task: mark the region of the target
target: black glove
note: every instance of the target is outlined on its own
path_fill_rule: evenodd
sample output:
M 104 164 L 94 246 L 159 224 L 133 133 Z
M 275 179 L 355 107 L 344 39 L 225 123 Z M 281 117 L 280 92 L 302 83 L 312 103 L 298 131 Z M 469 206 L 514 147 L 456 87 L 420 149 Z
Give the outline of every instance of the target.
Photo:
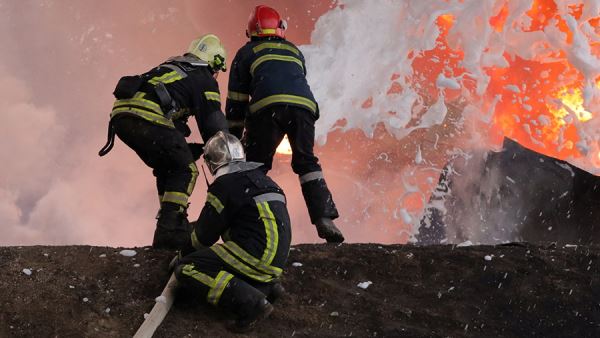
M 180 119 L 173 121 L 174 124 L 176 129 L 180 132 L 186 137 L 189 137 L 191 134 L 191 130 L 187 124 L 187 120 L 181 119 Z
M 179 253 L 173 258 L 169 264 L 168 271 L 171 272 L 178 266 L 181 259 L 182 259 L 182 255 L 181 252 L 177 252 Z
M 188 146 L 192 154 L 194 161 L 196 161 L 202 156 L 204 144 L 200 143 L 188 143 Z

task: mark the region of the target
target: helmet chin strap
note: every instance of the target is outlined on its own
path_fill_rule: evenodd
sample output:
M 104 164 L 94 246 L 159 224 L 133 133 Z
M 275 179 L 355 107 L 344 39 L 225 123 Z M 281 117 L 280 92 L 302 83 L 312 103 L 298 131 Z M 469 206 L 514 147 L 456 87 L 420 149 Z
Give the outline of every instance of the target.
M 201 165 L 201 169 L 202 169 L 205 180 L 207 187 L 210 186 L 209 181 L 208 181 L 204 166 L 204 164 Z

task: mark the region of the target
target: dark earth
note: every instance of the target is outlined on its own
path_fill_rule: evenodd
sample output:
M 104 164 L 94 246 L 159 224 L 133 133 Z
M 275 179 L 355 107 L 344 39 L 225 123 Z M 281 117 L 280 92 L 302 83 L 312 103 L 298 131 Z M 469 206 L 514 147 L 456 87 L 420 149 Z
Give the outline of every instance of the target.
M 512 245 L 459 247 L 450 245 L 427 246 L 362 244 L 310 245 L 293 246 L 283 280 L 287 294 L 276 303 L 274 313 L 246 337 L 460 337 L 600 337 L 600 246 Z M 126 257 L 119 254 L 121 248 L 79 246 L 34 246 L 30 247 L 0 247 L 0 337 L 131 337 L 144 320 L 144 313 L 149 313 L 169 277 L 167 266 L 173 253 L 136 247 L 137 256 Z M 225 329 L 226 314 L 181 294 L 154 337 L 236 337 Z M 366 290 L 356 285 L 367 281 L 373 282 Z M 31 269 L 31 275 L 24 274 L 23 269 Z

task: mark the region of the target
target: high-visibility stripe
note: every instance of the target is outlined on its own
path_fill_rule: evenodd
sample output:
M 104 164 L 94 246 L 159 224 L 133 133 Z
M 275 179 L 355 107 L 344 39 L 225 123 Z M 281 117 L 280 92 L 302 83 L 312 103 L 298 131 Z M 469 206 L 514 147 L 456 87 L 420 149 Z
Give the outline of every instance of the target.
M 194 269 L 194 265 L 192 264 L 186 264 L 183 268 L 181 273 L 192 278 L 198 281 L 212 289 L 213 288 L 215 287 L 215 280 L 211 277 L 205 274 Z
M 278 237 L 277 224 L 274 216 L 269 206 L 268 202 L 257 203 L 257 208 L 258 208 L 260 217 L 264 223 L 266 236 L 266 243 L 264 252 L 261 258 L 261 261 L 268 265 L 270 265 L 274 258 L 277 250 L 278 242 Z
M 289 51 L 299 56 L 300 52 L 296 47 L 281 43 L 265 42 L 258 45 L 253 48 L 254 53 L 257 53 L 265 49 L 280 49 Z
M 276 34 L 277 30 L 275 29 L 262 29 L 259 31 L 254 32 L 250 35 L 254 36 L 258 36 L 260 34 Z
M 249 100 L 249 94 L 232 91 L 228 91 L 228 93 L 227 98 L 235 101 L 246 102 Z
M 220 102 L 220 94 L 216 92 L 212 92 L 206 91 L 208 92 L 204 92 L 204 94 L 207 100 L 211 100 Z
M 181 74 L 180 74 L 176 71 L 172 71 L 157 77 L 155 77 L 149 80 L 148 83 L 155 85 L 159 83 L 162 83 L 166 84 L 174 82 L 183 78 Z
M 207 295 L 207 300 L 209 304 L 217 305 L 225 288 L 229 282 L 234 276 L 226 271 L 220 271 L 215 279 L 215 287 L 211 288 Z
M 291 56 L 287 56 L 272 54 L 268 54 L 262 56 L 258 58 L 251 64 L 250 68 L 250 72 L 254 77 L 254 73 L 257 67 L 264 62 L 269 61 L 278 61 L 293 62 L 297 64 L 301 67 L 302 71 L 304 68 L 302 62 L 302 61 L 295 57 Z
M 187 74 L 184 70 L 177 66 L 173 64 L 163 64 L 159 66 L 161 67 L 165 67 L 177 72 L 181 77 L 182 78 L 188 77 L 187 76 Z
M 136 106 L 144 108 L 156 113 L 156 114 L 163 115 L 162 109 L 161 109 L 160 105 L 150 100 L 145 99 L 138 97 L 132 97 L 134 98 L 116 100 L 112 109 L 127 106 Z
M 272 275 L 261 273 L 256 270 L 251 268 L 247 265 L 241 262 L 234 256 L 230 253 L 220 244 L 215 244 L 211 248 L 221 259 L 244 275 L 257 281 L 262 282 L 269 282 L 274 279 Z
M 165 192 L 163 197 L 162 202 L 168 202 L 177 204 L 182 206 L 187 207 L 188 203 L 188 198 L 189 198 L 187 194 L 179 192 L 168 191 L 166 192 Z
M 312 112 L 315 113 L 317 108 L 316 103 L 309 99 L 300 96 L 284 94 L 279 94 L 266 97 L 250 105 L 249 110 L 252 114 L 253 113 L 271 104 L 276 103 L 282 103 L 295 104 L 303 106 L 307 108 Z
M 195 186 L 199 172 L 197 167 L 195 163 L 192 161 L 189 165 L 189 167 L 191 171 L 191 179 L 189 183 L 186 191 L 188 195 L 191 195 Z
M 324 177 L 322 171 L 315 171 L 306 174 L 299 177 L 300 183 L 301 185 L 314 180 L 320 179 L 324 179 Z
M 257 202 L 257 203 L 271 201 L 279 201 L 285 204 L 286 200 L 284 195 L 279 193 L 266 193 L 264 194 L 258 195 L 252 198 Z
M 207 194 L 207 202 L 213 206 L 219 214 L 221 213 L 224 208 L 224 206 L 220 200 L 213 194 L 209 192 Z
M 195 229 L 194 229 L 191 234 L 191 236 L 192 246 L 197 250 L 201 249 L 203 246 L 198 239 L 196 234 Z
M 172 121 L 168 119 L 161 115 L 151 112 L 147 111 L 147 110 L 134 107 L 120 107 L 112 110 L 110 117 L 112 118 L 119 114 L 125 113 L 137 116 L 156 124 L 165 126 L 174 129 L 175 127 Z
M 225 241 L 224 246 L 235 255 L 248 265 L 253 267 L 261 272 L 278 277 L 282 274 L 283 270 L 278 267 L 269 265 L 263 262 L 251 255 L 233 241 Z

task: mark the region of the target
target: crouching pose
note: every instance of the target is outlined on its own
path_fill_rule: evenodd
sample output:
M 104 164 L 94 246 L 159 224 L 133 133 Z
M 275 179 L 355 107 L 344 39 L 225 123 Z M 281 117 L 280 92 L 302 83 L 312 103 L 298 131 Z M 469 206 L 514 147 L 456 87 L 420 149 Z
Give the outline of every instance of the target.
M 230 329 L 237 332 L 251 331 L 259 320 L 267 318 L 273 309 L 272 303 L 283 291 L 279 279 L 287 259 L 291 240 L 291 231 L 285 196 L 280 187 L 260 170 L 261 163 L 246 162 L 243 147 L 235 136 L 223 132 L 219 132 L 204 145 L 204 159 L 215 180 L 208 188 L 207 199 L 197 222 L 192 222 L 191 244 L 194 249 L 188 249 L 185 256 L 178 261 L 175 273 L 179 283 L 186 291 L 234 314 L 236 319 Z M 220 237 L 224 244 L 215 244 Z

